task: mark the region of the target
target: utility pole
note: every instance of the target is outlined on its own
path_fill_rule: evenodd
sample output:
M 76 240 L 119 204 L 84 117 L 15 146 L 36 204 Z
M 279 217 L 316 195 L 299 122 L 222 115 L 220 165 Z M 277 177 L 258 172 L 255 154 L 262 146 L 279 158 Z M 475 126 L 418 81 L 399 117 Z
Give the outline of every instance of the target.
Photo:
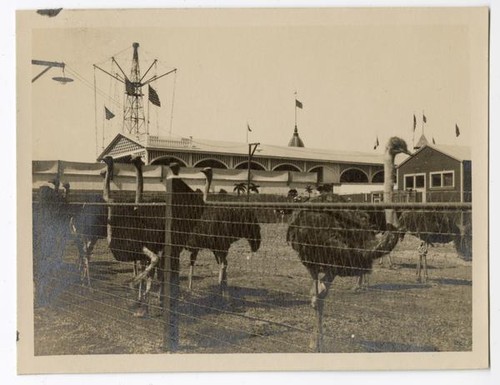
M 250 190 L 251 170 L 251 162 L 254 154 L 257 148 L 260 144 L 261 143 L 249 143 L 248 146 L 249 146 L 248 159 L 248 166 L 247 171 L 248 169 L 247 180 L 247 202 L 249 201 L 250 195 Z

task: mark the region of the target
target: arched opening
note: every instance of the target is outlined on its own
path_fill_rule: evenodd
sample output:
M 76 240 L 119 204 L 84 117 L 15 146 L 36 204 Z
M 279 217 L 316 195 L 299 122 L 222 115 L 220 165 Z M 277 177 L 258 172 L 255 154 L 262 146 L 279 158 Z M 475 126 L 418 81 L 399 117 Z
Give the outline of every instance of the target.
M 384 171 L 382 170 L 375 173 L 372 178 L 372 183 L 384 183 Z
M 340 179 L 340 183 L 368 183 L 368 178 L 366 174 L 366 173 L 359 169 L 353 168 L 351 168 L 346 170 L 341 174 Z
M 168 155 L 166 155 L 153 159 L 150 164 L 153 165 L 167 165 L 167 167 L 170 163 L 175 162 L 179 163 L 180 167 L 187 167 L 187 164 L 182 160 L 176 157 Z
M 252 161 L 251 163 L 250 161 L 250 169 L 255 170 L 265 170 L 265 167 L 258 163 Z M 239 164 L 234 168 L 237 169 L 248 169 L 248 162 L 244 162 Z
M 324 181 L 323 171 L 323 167 L 321 166 L 317 166 L 310 169 L 309 172 L 313 172 L 317 173 L 317 182 L 318 184 L 322 184 Z
M 198 162 L 193 166 L 196 167 L 202 168 L 206 167 L 210 167 L 216 169 L 227 169 L 228 167 L 222 162 L 218 160 L 214 159 L 205 159 Z
M 291 164 L 280 164 L 273 169 L 273 171 L 294 171 L 298 172 L 302 171 L 296 166 Z

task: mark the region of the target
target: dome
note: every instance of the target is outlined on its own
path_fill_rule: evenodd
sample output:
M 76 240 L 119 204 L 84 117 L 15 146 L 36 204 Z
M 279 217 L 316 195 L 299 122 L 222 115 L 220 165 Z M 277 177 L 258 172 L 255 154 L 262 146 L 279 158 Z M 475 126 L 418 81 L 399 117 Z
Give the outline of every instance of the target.
M 299 136 L 297 127 L 296 125 L 294 131 L 293 135 L 288 144 L 289 147 L 305 147 L 304 144 L 304 143 L 300 137 Z

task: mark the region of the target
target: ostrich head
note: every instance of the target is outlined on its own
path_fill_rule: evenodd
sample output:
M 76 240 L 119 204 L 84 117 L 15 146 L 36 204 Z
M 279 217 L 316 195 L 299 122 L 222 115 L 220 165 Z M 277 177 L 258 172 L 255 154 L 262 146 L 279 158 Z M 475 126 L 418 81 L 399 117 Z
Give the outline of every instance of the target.
M 179 163 L 175 162 L 171 162 L 169 165 L 170 168 L 172 172 L 175 176 L 178 176 L 180 171 L 180 167 Z
M 403 153 L 408 155 L 412 155 L 408 149 L 406 142 L 402 139 L 398 137 L 391 137 L 388 142 L 386 149 L 386 150 L 390 155 L 394 157 L 398 154 Z

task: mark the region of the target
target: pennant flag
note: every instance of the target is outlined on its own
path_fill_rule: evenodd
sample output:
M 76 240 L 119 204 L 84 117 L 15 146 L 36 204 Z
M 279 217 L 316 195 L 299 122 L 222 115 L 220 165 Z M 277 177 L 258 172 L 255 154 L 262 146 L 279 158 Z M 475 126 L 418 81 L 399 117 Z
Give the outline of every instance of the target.
M 247 128 L 248 132 L 252 132 L 252 131 L 248 123 L 247 124 Z
M 413 116 L 413 131 L 414 131 L 416 130 L 416 126 L 417 122 L 416 121 L 416 117 L 414 113 Z
M 423 116 L 423 122 L 426 123 L 427 123 L 427 119 L 424 113 Z
M 134 95 L 135 93 L 135 88 L 132 82 L 127 78 L 125 80 L 125 89 L 127 94 L 130 95 Z
M 377 149 L 379 145 L 379 140 L 377 135 L 375 144 L 373 148 L 375 150 Z
M 435 144 L 436 144 L 434 137 L 432 137 L 432 143 Z
M 295 101 L 296 103 L 296 107 L 302 109 L 303 109 L 303 105 L 302 102 L 301 102 L 296 99 Z
M 460 131 L 458 126 L 456 123 L 455 128 L 456 137 L 460 136 Z
M 115 117 L 115 113 L 114 115 L 106 106 L 104 107 L 105 111 L 105 116 L 106 120 L 109 120 Z
M 157 92 L 149 85 L 148 84 L 149 101 L 154 105 L 155 105 L 159 107 L 161 106 L 160 100 Z

